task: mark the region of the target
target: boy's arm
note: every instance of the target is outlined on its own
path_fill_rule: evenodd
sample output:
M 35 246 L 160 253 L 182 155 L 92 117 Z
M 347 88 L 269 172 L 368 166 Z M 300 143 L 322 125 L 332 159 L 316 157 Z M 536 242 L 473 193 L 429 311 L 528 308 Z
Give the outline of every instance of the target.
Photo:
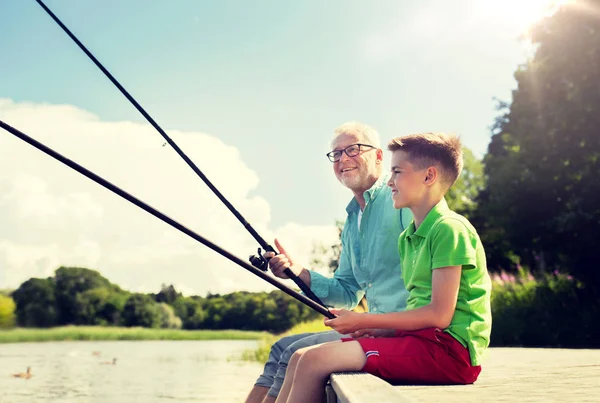
M 462 270 L 470 270 L 477 267 L 476 246 L 478 242 L 474 233 L 461 221 L 454 218 L 449 218 L 439 222 L 433 234 L 431 252 L 432 257 L 431 266 L 431 299 L 428 304 L 408 311 L 376 315 L 368 314 L 357 315 L 353 313 L 339 312 L 340 318 L 326 321 L 326 323 L 342 333 L 354 331 L 358 329 L 375 328 L 406 330 L 416 330 L 431 327 L 435 327 L 444 329 L 449 326 L 454 315 L 461 281 Z M 427 284 L 416 282 L 412 286 L 427 288 Z
M 351 333 L 361 329 L 392 329 L 409 331 L 433 327 L 444 329 L 450 325 L 455 309 L 459 290 L 462 266 L 449 266 L 433 270 L 432 277 L 432 296 L 431 301 L 428 305 L 408 311 L 379 314 L 357 313 L 344 310 L 332 310 L 332 313 L 337 314 L 339 318 L 325 320 L 324 324 L 343 334 Z

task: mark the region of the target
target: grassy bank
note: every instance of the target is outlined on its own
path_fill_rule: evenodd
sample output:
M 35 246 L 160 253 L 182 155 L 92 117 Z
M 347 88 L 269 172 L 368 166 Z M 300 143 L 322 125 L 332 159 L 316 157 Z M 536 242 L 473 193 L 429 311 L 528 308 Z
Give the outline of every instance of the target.
M 268 357 L 270 351 L 270 347 L 278 340 L 282 337 L 295 334 L 310 332 L 318 332 L 332 329 L 323 325 L 323 319 L 316 319 L 318 320 L 299 324 L 295 326 L 287 332 L 278 335 L 266 334 L 261 338 L 260 346 L 255 350 L 248 350 L 243 354 L 242 359 L 250 361 L 257 361 L 263 363 L 265 363 Z
M 269 333 L 248 331 L 228 330 L 219 331 L 203 330 L 197 330 L 193 331 L 187 330 L 163 329 L 112 327 L 88 326 L 67 326 L 45 329 L 18 328 L 7 330 L 0 330 L 0 343 L 35 342 L 62 341 L 93 341 L 142 340 L 257 340 L 265 337 Z

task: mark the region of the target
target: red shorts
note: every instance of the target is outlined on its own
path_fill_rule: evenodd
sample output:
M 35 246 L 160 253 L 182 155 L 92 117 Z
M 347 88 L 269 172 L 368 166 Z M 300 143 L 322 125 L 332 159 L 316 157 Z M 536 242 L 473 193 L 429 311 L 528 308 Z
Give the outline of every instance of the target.
M 427 328 L 422 330 L 406 332 L 398 332 L 397 337 L 387 338 L 361 338 L 357 339 L 345 338 L 341 341 L 358 341 L 365 352 L 367 361 L 362 371 L 367 372 L 394 383 L 443 385 L 454 384 L 470 384 L 476 380 L 481 370 L 481 366 L 472 366 L 468 350 L 451 335 L 436 328 Z

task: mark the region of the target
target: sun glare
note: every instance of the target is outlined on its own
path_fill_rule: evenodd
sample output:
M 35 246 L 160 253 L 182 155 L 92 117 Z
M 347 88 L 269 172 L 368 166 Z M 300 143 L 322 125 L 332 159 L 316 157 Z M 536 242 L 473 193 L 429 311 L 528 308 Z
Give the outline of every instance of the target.
M 486 19 L 500 19 L 517 28 L 521 33 L 525 33 L 534 23 L 544 17 L 553 13 L 558 6 L 572 2 L 572 0 L 480 0 L 475 2 L 478 15 Z

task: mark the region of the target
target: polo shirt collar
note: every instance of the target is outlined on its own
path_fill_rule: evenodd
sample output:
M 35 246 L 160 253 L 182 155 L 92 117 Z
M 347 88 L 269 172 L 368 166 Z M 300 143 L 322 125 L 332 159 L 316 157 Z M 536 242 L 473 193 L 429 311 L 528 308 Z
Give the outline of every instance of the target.
M 388 174 L 382 174 L 372 187 L 363 193 L 364 198 L 367 205 L 379 195 L 383 189 L 387 186 Z M 354 211 L 359 211 L 360 207 L 358 203 L 354 197 L 353 197 L 346 207 L 346 212 L 349 214 Z
M 442 200 L 435 205 L 429 212 L 423 221 L 415 232 L 415 226 L 414 219 L 407 230 L 407 236 L 415 235 L 421 237 L 426 237 L 434 223 L 443 215 L 449 210 L 448 204 L 443 197 Z

